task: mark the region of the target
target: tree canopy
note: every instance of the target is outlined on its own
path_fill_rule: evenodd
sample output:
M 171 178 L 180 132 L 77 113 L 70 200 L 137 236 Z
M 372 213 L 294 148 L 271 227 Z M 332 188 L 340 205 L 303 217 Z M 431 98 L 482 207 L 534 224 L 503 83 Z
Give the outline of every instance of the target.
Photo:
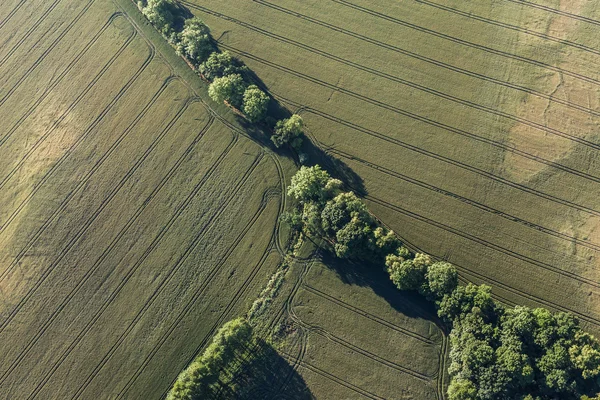
M 226 101 L 235 107 L 239 107 L 242 102 L 243 95 L 245 88 L 245 83 L 242 77 L 238 74 L 233 74 L 218 78 L 217 78 L 210 84 L 208 92 L 210 97 L 216 102 L 222 103 L 222 102 Z
M 255 85 L 250 85 L 245 91 L 243 97 L 243 112 L 251 122 L 256 122 L 261 121 L 265 117 L 270 99 L 268 95 L 261 90 Z

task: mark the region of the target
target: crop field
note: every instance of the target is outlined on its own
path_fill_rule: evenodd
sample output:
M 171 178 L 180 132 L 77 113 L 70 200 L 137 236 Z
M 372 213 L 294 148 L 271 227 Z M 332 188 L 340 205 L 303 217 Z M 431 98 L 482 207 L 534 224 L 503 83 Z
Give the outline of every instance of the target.
M 221 47 L 238 55 L 259 75 L 274 96 L 304 117 L 313 144 L 347 165 L 359 177 L 352 187 L 364 196 L 374 214 L 417 248 L 458 265 L 463 280 L 493 284 L 495 296 L 508 303 L 539 305 L 576 314 L 591 332 L 600 333 L 600 277 L 598 265 L 600 208 L 597 152 L 600 148 L 597 126 L 600 105 L 598 72 L 600 11 L 593 2 L 496 0 L 471 2 L 455 0 L 382 1 L 352 0 L 302 1 L 237 1 L 196 0 L 183 2 L 210 26 Z
M 316 256 L 295 264 L 288 276 L 288 283 L 272 309 L 276 315 L 285 313 L 291 318 L 294 329 L 287 344 L 280 352 L 304 379 L 303 385 L 284 382 L 281 386 L 273 385 L 282 393 L 308 393 L 318 399 L 358 399 L 362 398 L 381 399 L 443 399 L 445 390 L 447 337 L 435 323 L 434 311 L 420 299 L 401 293 L 391 285 L 384 271 L 374 274 L 371 269 Z M 260 398 L 274 398 L 273 392 Z M 304 399 L 309 397 L 297 396 L 292 398 Z
M 303 117 L 313 146 L 335 159 L 328 167 L 347 166 L 338 172 L 367 202 L 372 211 L 414 248 L 456 264 L 463 281 L 491 284 L 495 296 L 504 303 L 537 306 L 574 313 L 591 333 L 600 334 L 600 213 L 598 159 L 600 140 L 597 129 L 600 113 L 600 76 L 596 67 L 600 54 L 600 10 L 597 3 L 580 1 L 497 0 L 481 1 L 439 0 L 318 0 L 186 0 L 181 2 L 208 24 L 220 47 L 240 57 L 260 78 L 273 96 Z M 439 354 L 444 342 L 430 325 L 429 331 L 412 320 L 396 324 L 430 341 L 409 344 L 396 329 L 378 339 L 375 348 L 364 347 L 383 329 L 366 326 L 394 321 L 364 308 L 381 300 L 367 289 L 360 285 L 340 286 L 327 270 L 315 264 L 300 282 L 288 310 L 306 335 L 297 367 L 317 398 L 390 397 L 389 389 L 408 398 L 435 398 Z M 369 380 L 393 373 L 396 379 Z M 363 319 L 370 312 L 376 321 Z
M 224 106 L 206 104 L 208 96 L 189 82 L 190 71 L 128 1 L 89 0 L 17 1 L 0 1 L 0 244 L 0 397 L 16 399 L 135 398 L 161 398 L 177 376 L 224 322 L 246 311 L 280 262 L 281 247 L 277 218 L 285 204 L 282 187 L 291 166 L 247 137 Z

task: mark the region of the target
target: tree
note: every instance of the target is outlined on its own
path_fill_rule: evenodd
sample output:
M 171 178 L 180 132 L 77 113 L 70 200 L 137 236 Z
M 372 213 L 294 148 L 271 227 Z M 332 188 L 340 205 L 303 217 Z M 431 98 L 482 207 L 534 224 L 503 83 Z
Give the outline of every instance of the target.
M 363 223 L 369 225 L 373 222 L 372 218 L 367 209 L 365 204 L 352 192 L 338 193 L 338 195 L 327 203 L 322 212 L 322 222 L 324 232 L 331 237 L 335 237 L 336 233 L 341 230 L 354 219 Z
M 302 166 L 292 178 L 287 194 L 293 197 L 297 200 L 303 203 L 313 201 L 323 203 L 337 193 L 341 185 L 341 181 L 331 178 L 329 174 L 318 165 L 311 167 Z
M 370 225 L 365 220 L 361 219 L 358 215 L 354 215 L 350 221 L 335 233 L 335 238 L 336 242 L 334 248 L 337 257 L 342 258 L 359 258 L 367 256 L 373 248 L 371 240 L 372 236 L 372 231 Z
M 573 365 L 581 371 L 581 376 L 585 379 L 589 379 L 596 378 L 600 373 L 600 345 L 593 336 L 586 332 L 581 331 L 576 333 L 573 343 L 569 349 L 569 354 Z
M 386 262 L 387 270 L 390 276 L 390 278 L 399 290 L 418 290 L 422 285 L 425 278 L 425 268 L 421 265 L 416 264 L 411 260 L 406 260 L 394 254 L 391 254 L 386 257 Z
M 428 267 L 426 275 L 426 284 L 424 288 L 425 295 L 432 300 L 441 300 L 445 295 L 449 295 L 458 287 L 458 275 L 456 269 L 452 264 L 445 262 L 437 262 Z
M 243 102 L 243 112 L 251 122 L 257 122 L 261 120 L 265 117 L 270 99 L 268 95 L 261 90 L 255 85 L 251 85 L 244 91 Z
M 473 383 L 468 380 L 452 380 L 448 388 L 449 400 L 477 400 L 476 395 L 477 391 Z
M 194 17 L 185 21 L 184 28 L 180 36 L 181 38 L 179 48 L 181 53 L 197 65 L 205 61 L 214 50 L 208 28 L 200 18 Z
M 299 115 L 295 114 L 290 117 L 291 118 L 281 120 L 277 122 L 275 128 L 273 136 L 271 138 L 276 147 L 280 147 L 286 143 L 293 141 L 294 139 L 298 139 L 303 132 L 303 128 L 304 124 L 302 119 Z M 299 147 L 299 143 L 298 145 L 294 147 Z
M 231 105 L 238 108 L 242 102 L 242 98 L 245 87 L 244 79 L 238 74 L 232 74 L 234 75 L 229 75 L 219 78 L 217 78 L 210 84 L 208 92 L 210 97 L 216 102 L 220 103 L 226 101 Z
M 393 230 L 388 230 L 382 227 L 378 227 L 373 231 L 373 235 L 375 240 L 375 245 L 379 253 L 383 255 L 387 255 L 393 252 L 401 245 Z
M 445 296 L 438 303 L 438 315 L 448 321 L 454 321 L 476 311 L 490 318 L 494 317 L 496 309 L 495 303 L 491 297 L 491 287 L 484 285 L 478 286 L 470 283 L 466 286 L 459 286 L 450 294 Z
M 177 4 L 172 0 L 148 0 L 145 6 L 142 6 L 141 11 L 151 23 L 155 26 L 158 31 L 166 37 L 169 37 L 173 32 L 173 26 L 174 26 L 177 13 Z
M 209 81 L 232 74 L 240 74 L 246 69 L 227 51 L 221 53 L 217 52 L 213 52 L 208 58 L 208 59 L 199 66 L 199 70 Z

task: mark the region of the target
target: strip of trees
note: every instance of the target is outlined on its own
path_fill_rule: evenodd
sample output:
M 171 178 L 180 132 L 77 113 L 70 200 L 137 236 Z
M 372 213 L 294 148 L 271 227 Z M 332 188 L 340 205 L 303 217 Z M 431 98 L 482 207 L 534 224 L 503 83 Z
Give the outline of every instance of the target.
M 451 345 L 449 373 L 451 380 L 448 390 L 449 400 L 517 400 L 588 399 L 600 392 L 600 345 L 595 338 L 583 330 L 575 317 L 567 313 L 552 313 L 545 308 L 505 307 L 493 300 L 490 287 L 485 285 L 459 286 L 457 268 L 446 262 L 433 260 L 429 255 L 412 252 L 401 243 L 393 232 L 381 226 L 369 212 L 365 204 L 352 192 L 342 191 L 342 181 L 334 179 L 318 166 L 302 167 L 291 180 L 287 194 L 296 200 L 297 208 L 281 217 L 292 226 L 309 236 L 321 238 L 337 257 L 363 260 L 379 264 L 386 269 L 397 289 L 417 292 L 435 304 L 439 317 L 451 327 L 450 340 Z
M 199 75 L 209 83 L 209 95 L 213 101 L 226 104 L 234 109 L 252 123 L 263 124 L 273 131 L 271 139 L 277 148 L 289 143 L 294 149 L 299 149 L 302 143 L 303 121 L 299 115 L 293 115 L 289 118 L 275 121 L 268 117 L 269 104 L 274 100 L 256 85 L 249 76 L 247 66 L 228 52 L 221 52 L 210 34 L 210 30 L 201 19 L 196 17 L 185 18 L 186 12 L 175 0 L 141 0 L 137 3 L 139 9 L 154 26 Z

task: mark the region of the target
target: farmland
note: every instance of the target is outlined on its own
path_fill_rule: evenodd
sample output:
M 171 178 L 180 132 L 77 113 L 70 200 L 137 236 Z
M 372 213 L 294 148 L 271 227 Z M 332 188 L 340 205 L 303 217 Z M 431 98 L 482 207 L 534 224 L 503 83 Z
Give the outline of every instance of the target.
M 223 106 L 208 107 L 206 89 L 139 14 L 130 1 L 4 1 L 0 9 L 0 116 L 3 122 L 0 134 L 0 258 L 0 334 L 2 345 L 0 380 L 1 398 L 161 398 L 175 378 L 224 321 L 245 312 L 280 262 L 280 239 L 277 218 L 284 204 L 282 185 L 292 166 L 248 137 Z
M 253 323 L 262 343 L 263 363 L 248 398 L 366 398 L 445 399 L 448 382 L 448 327 L 437 317 L 435 307 L 415 292 L 399 292 L 386 258 L 389 273 L 372 265 L 382 260 L 335 259 L 358 249 L 329 252 L 317 245 L 322 238 L 331 245 L 338 236 L 296 236 L 303 244 L 288 249 L 290 228 L 278 220 L 284 211 L 307 205 L 317 207 L 319 220 L 338 217 L 332 201 L 352 195 L 332 193 L 305 202 L 285 192 L 299 161 L 322 165 L 367 202 L 369 229 L 381 223 L 399 234 L 408 247 L 456 264 L 462 282 L 487 283 L 500 303 L 536 306 L 573 313 L 591 333 L 600 334 L 598 253 L 600 249 L 597 158 L 600 77 L 596 70 L 599 44 L 600 10 L 589 2 L 498 0 L 467 2 L 456 0 L 379 1 L 355 0 L 184 0 L 180 3 L 209 26 L 219 52 L 227 50 L 244 62 L 252 73 L 229 60 L 230 76 L 206 76 L 186 51 L 187 64 L 129 0 L 43 1 L 7 0 L 0 4 L 0 336 L 0 393 L 6 398 L 160 398 L 226 321 L 246 314 L 272 277 L 285 276 Z M 267 140 L 271 124 L 259 110 L 251 119 L 242 106 L 241 88 L 253 83 L 256 97 L 264 91 L 297 115 L 291 125 L 302 127 L 307 138 L 302 146 Z M 178 39 L 173 20 L 158 28 L 173 45 Z M 185 25 L 199 39 L 203 35 L 201 23 Z M 141 2 L 143 14 L 151 15 L 153 5 Z M 406 263 L 396 244 L 398 269 Z M 242 344 L 244 359 L 252 352 Z
M 600 334 L 599 282 L 597 253 L 600 249 L 597 154 L 600 144 L 596 130 L 599 102 L 599 78 L 596 69 L 600 12 L 592 2 L 498 0 L 475 2 L 453 0 L 385 1 L 375 3 L 364 0 L 293 1 L 243 1 L 186 0 L 182 3 L 209 25 L 221 48 L 241 58 L 262 80 L 273 96 L 303 117 L 312 143 L 338 162 L 321 162 L 332 170 L 342 162 L 355 174 L 349 185 L 364 197 L 373 213 L 415 248 L 457 265 L 463 281 L 492 284 L 495 297 L 506 304 L 524 304 L 574 313 L 591 333 Z M 325 354 L 319 362 L 332 362 Z M 412 393 L 407 398 L 429 395 Z M 309 334 L 317 342 L 320 335 Z

